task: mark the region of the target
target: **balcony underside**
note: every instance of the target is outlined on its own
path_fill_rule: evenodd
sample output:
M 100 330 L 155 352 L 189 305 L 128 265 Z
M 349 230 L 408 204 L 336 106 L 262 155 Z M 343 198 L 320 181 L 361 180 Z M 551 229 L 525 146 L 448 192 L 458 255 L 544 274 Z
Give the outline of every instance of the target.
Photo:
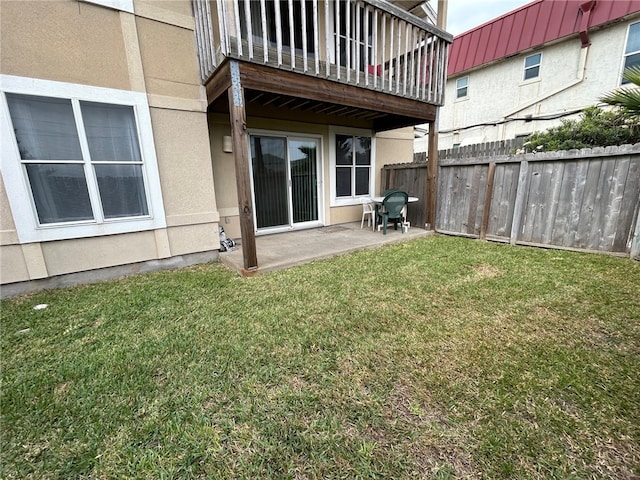
M 356 126 L 382 131 L 435 121 L 437 106 L 432 104 L 365 88 L 258 64 L 238 61 L 240 82 L 245 94 L 245 107 L 247 116 L 251 116 L 325 124 Z M 210 111 L 221 112 L 228 112 L 229 106 L 226 92 L 231 86 L 231 77 L 229 60 L 225 60 L 207 81 L 206 88 Z

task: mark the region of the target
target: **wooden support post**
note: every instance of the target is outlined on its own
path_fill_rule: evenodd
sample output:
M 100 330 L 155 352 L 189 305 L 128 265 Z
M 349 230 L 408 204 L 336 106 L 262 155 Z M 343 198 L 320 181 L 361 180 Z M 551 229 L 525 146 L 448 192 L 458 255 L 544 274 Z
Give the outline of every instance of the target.
M 480 231 L 480 239 L 485 241 L 489 222 L 493 192 L 494 177 L 495 175 L 495 169 L 496 165 L 494 161 L 489 164 L 488 170 L 485 194 L 483 209 L 482 221 Z
M 436 230 L 437 184 L 438 160 L 438 139 L 435 121 L 429 122 L 428 143 L 427 183 L 426 202 L 426 221 L 430 226 L 431 229 Z
M 247 272 L 258 268 L 251 193 L 251 184 L 249 164 L 249 148 L 247 135 L 245 103 L 244 98 L 244 91 L 240 81 L 239 62 L 230 59 L 231 86 L 228 90 L 228 95 L 232 138 L 235 163 L 236 179 L 240 221 L 244 267 Z
M 448 0 L 438 0 L 437 7 L 437 27 L 443 30 L 446 30 L 447 22 Z

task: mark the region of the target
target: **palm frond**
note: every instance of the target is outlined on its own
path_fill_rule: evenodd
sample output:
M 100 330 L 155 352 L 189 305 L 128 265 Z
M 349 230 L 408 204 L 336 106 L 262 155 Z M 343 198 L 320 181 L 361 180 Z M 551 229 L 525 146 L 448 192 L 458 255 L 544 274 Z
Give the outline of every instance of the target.
M 624 79 L 633 84 L 633 87 L 623 87 L 615 90 L 604 95 L 599 100 L 610 105 L 621 107 L 631 113 L 636 115 L 640 114 L 640 87 L 640 66 L 634 66 L 624 70 L 623 77 Z

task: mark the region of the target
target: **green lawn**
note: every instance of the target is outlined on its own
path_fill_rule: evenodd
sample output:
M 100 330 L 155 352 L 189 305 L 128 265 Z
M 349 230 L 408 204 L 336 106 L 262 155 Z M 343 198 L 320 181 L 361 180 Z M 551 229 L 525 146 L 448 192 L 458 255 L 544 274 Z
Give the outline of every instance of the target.
M 139 478 L 143 479 L 178 478 L 320 478 L 637 479 L 640 474 L 640 263 L 615 257 L 519 247 L 437 236 L 251 278 L 240 278 L 217 264 L 139 276 L 107 283 L 40 293 L 2 301 L 2 344 L 0 478 Z M 46 302 L 48 309 L 32 309 Z

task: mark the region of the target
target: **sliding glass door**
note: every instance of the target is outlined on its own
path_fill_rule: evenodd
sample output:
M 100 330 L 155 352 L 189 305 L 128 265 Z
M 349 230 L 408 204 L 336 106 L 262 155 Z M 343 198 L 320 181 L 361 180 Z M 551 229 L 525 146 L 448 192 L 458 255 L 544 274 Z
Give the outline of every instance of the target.
M 258 231 L 279 230 L 320 225 L 319 202 L 320 195 L 319 182 L 319 140 L 314 138 L 262 135 L 250 135 L 250 141 L 252 164 L 253 196 L 256 225 Z

